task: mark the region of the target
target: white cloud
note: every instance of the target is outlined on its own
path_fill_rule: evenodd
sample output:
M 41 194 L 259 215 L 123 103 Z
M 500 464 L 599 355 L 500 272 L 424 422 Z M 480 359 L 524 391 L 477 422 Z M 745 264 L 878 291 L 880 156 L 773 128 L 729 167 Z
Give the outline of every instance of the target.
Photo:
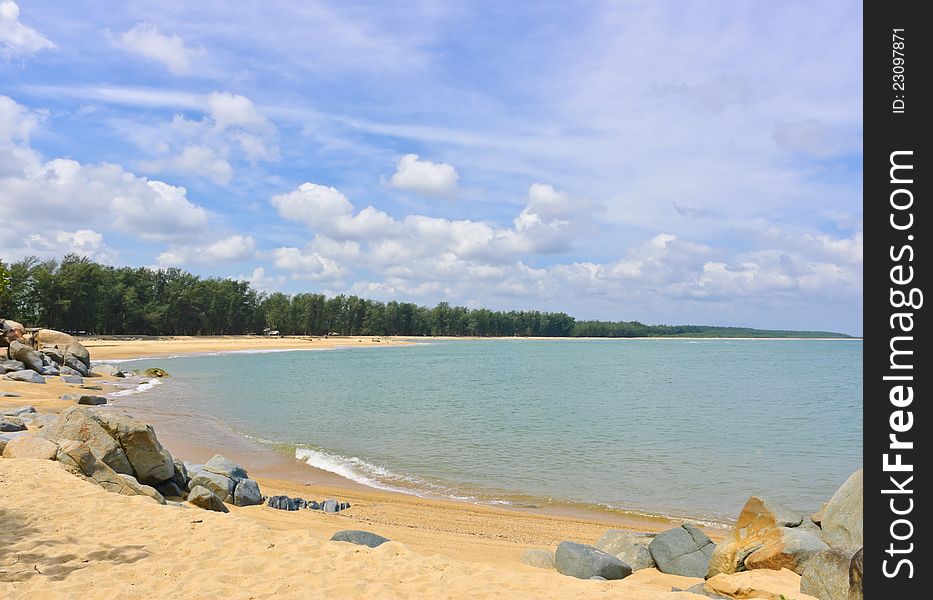
M 272 204 L 283 218 L 304 223 L 309 227 L 330 237 L 341 240 L 356 240 L 374 237 L 383 237 L 397 235 L 401 232 L 398 222 L 385 213 L 369 206 L 354 214 L 354 207 L 347 198 L 334 187 L 305 182 L 296 190 L 289 193 L 273 196 L 271 200 Z
M 248 281 L 253 288 L 262 292 L 280 291 L 286 282 L 286 276 L 271 276 L 267 275 L 263 267 L 256 267 L 253 271 L 251 275 L 239 275 L 233 278 L 239 281 Z
M 184 41 L 177 35 L 167 36 L 159 32 L 153 24 L 147 23 L 139 23 L 131 29 L 119 35 L 115 41 L 115 45 L 128 51 L 160 63 L 175 75 L 184 75 L 190 73 L 193 51 L 185 46 Z
M 203 176 L 216 183 L 224 185 L 230 182 L 233 176 L 233 168 L 228 161 L 217 153 L 214 149 L 200 145 L 188 145 L 178 154 L 158 159 L 141 161 L 138 164 L 141 169 L 152 173 L 174 173 Z
M 27 141 L 31 133 L 38 125 L 44 114 L 30 109 L 17 103 L 9 97 L 0 95 L 0 141 Z
M 288 272 L 293 280 L 332 280 L 344 276 L 347 271 L 335 261 L 312 251 L 303 251 L 294 247 L 281 247 L 262 254 L 271 259 L 273 265 L 280 270 Z
M 251 236 L 231 235 L 206 245 L 184 246 L 174 246 L 157 256 L 157 262 L 162 266 L 176 266 L 190 264 L 214 264 L 251 258 L 255 253 L 255 241 Z
M 54 48 L 55 44 L 33 28 L 25 25 L 19 21 L 20 9 L 16 2 L 9 0 L 1 0 L 0 5 L 0 56 L 32 55 L 42 50 Z
M 7 238 L 6 243 L 0 242 L 0 248 L 7 259 L 16 259 L 28 256 L 37 256 L 41 258 L 60 258 L 66 254 L 73 253 L 107 264 L 114 264 L 116 252 L 105 244 L 103 234 L 89 229 L 79 229 L 74 231 L 68 231 L 60 230 L 52 233 L 40 232 L 31 232 L 12 239 Z M 3 246 L 13 241 L 21 242 L 12 247 L 3 249 Z
M 406 190 L 429 196 L 448 196 L 454 194 L 457 190 L 459 175 L 455 168 L 451 165 L 446 163 L 437 163 L 420 160 L 418 154 L 407 154 L 400 159 L 397 164 L 397 169 L 389 181 L 390 185 L 401 190 Z
M 262 115 L 258 111 L 250 100 L 244 96 L 225 92 L 214 92 L 207 98 L 208 112 L 218 129 L 225 129 L 237 127 L 248 131 L 261 132 L 265 131 L 271 127 L 269 121 Z

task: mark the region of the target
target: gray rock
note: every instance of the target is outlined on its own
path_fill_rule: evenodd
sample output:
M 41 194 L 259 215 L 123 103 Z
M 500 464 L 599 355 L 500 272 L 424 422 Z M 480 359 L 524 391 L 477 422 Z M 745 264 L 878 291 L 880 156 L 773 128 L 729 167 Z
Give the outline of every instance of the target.
M 125 373 L 117 366 L 110 364 L 100 364 L 92 366 L 92 372 L 105 377 L 125 377 Z
M 212 472 L 234 480 L 247 479 L 248 475 L 245 469 L 219 454 L 215 454 L 204 466 L 204 470 Z
M 237 506 L 253 506 L 262 504 L 262 496 L 257 482 L 251 479 L 241 479 L 236 483 L 236 487 L 234 493 L 234 504 Z
M 65 375 L 77 377 L 81 377 L 79 372 L 71 368 L 66 366 L 62 366 L 59 370 L 60 370 L 60 375 L 65 376 Z M 83 378 L 79 383 L 83 383 Z
M 26 425 L 22 419 L 17 417 L 4 417 L 0 419 L 0 432 L 10 432 L 23 431 L 27 429 Z
M 58 365 L 62 365 L 64 361 L 64 355 L 62 351 L 54 347 L 42 347 L 39 351 L 50 359 Z
M 0 392 L 0 397 L 8 398 L 15 397 L 21 397 L 21 394 L 16 392 L 12 392 L 4 391 L 5 392 Z
M 188 483 L 190 479 L 185 463 L 178 459 L 173 459 L 174 472 L 171 481 L 179 488 L 184 491 L 190 490 Z
M 47 365 L 40 369 L 40 373 L 45 376 L 60 376 L 60 371 L 58 366 L 53 364 L 54 365 Z
M 180 488 L 173 480 L 168 480 L 170 481 L 163 482 L 154 486 L 157 491 L 164 497 L 176 497 L 187 498 L 188 493 Z
M 800 584 L 801 593 L 807 594 L 825 600 L 855 600 L 857 596 L 850 597 L 851 580 L 850 571 L 854 559 L 857 554 L 857 550 L 830 548 L 814 556 L 809 562 L 801 577 Z M 858 594 L 861 590 L 861 580 L 859 575 L 857 586 Z
M 18 371 L 8 372 L 4 377 L 10 380 L 24 382 L 42 384 L 46 383 L 45 378 L 38 372 L 28 369 Z
M 111 468 L 118 473 L 133 475 L 134 471 L 121 444 L 106 430 L 96 414 L 90 409 L 80 406 L 73 406 L 62 412 L 56 420 L 39 430 L 37 436 L 57 443 L 67 440 L 74 440 L 85 442 L 93 454 Z
M 622 579 L 632 574 L 632 568 L 616 557 L 592 546 L 566 541 L 559 544 L 555 553 L 555 562 L 557 570 L 562 574 L 582 579 L 588 579 L 594 576 L 600 576 L 609 580 Z
M 154 429 L 149 425 L 127 416 L 110 413 L 98 413 L 97 418 L 106 430 L 123 448 L 136 478 L 142 483 L 151 485 L 170 479 L 174 473 L 174 463 L 171 455 L 161 444 L 156 437 Z
M 524 553 L 521 559 L 522 563 L 536 568 L 549 569 L 556 569 L 556 561 L 554 551 L 539 549 L 530 549 Z
M 316 501 L 312 500 L 306 502 L 306 508 L 310 509 L 311 510 L 319 510 L 322 508 L 321 504 Z
M 648 546 L 655 534 L 617 530 L 609 530 L 595 543 L 595 547 L 615 556 L 632 567 L 633 571 L 654 567 L 655 563 L 651 556 Z
M 165 504 L 164 498 L 154 489 L 148 486 L 142 485 L 130 475 L 117 473 L 98 458 L 84 442 L 73 440 L 65 440 L 57 448 L 56 459 L 67 467 L 74 469 L 100 485 L 108 491 L 125 495 L 143 495 L 151 498 L 160 504 Z
M 596 575 L 598 576 L 593 576 L 588 578 L 588 580 L 601 581 L 606 581 L 608 580 L 604 577 L 600 576 Z
M 224 502 L 232 502 L 236 484 L 233 480 L 222 475 L 208 471 L 202 470 L 192 477 L 189 482 L 190 489 L 200 486 L 208 489 L 218 496 Z
M 649 546 L 649 551 L 659 570 L 665 573 L 691 577 L 706 577 L 709 565 L 709 561 L 715 546 L 709 538 L 699 529 L 689 524 L 685 524 L 680 527 L 668 530 L 657 535 L 651 542 Z
M 208 488 L 196 484 L 192 489 L 187 498 L 188 502 L 203 509 L 226 513 L 230 511 L 215 493 Z
M 0 360 L 0 374 L 16 371 L 22 370 L 26 369 L 26 365 L 22 362 L 17 360 Z
M 849 579 L 850 583 L 849 600 L 863 600 L 864 596 L 863 587 L 864 555 L 863 548 L 860 548 L 853 557 L 850 564 Z
M 107 400 L 105 397 L 92 395 L 82 395 L 78 397 L 76 402 L 80 405 L 88 405 L 93 406 L 107 404 Z
M 27 369 L 39 372 L 45 364 L 43 360 L 44 355 L 36 351 L 30 346 L 18 340 L 10 341 L 7 353 L 8 357 L 23 364 L 25 369 Z
M 298 498 L 292 498 L 282 495 L 269 497 L 266 502 L 267 506 L 274 509 L 290 511 L 295 511 L 307 505 L 304 501 Z
M 81 376 L 86 377 L 90 375 L 88 368 L 80 359 L 70 352 L 66 352 L 64 355 L 63 365 L 68 367 L 78 372 Z
M 36 408 L 30 405 L 28 406 L 23 406 L 15 408 L 3 410 L 1 414 L 5 416 L 21 417 L 36 413 Z M 18 393 L 16 396 L 19 397 Z
M 79 376 L 70 375 L 66 375 L 62 374 L 60 377 L 61 381 L 67 384 L 83 384 L 83 378 Z
M 143 495 L 151 497 L 161 504 L 165 504 L 165 500 L 161 493 L 154 488 L 150 486 L 139 483 L 133 476 L 125 474 L 117 474 L 117 476 L 123 478 L 127 485 L 137 491 L 137 495 Z
M 863 546 L 863 472 L 860 468 L 850 476 L 835 493 L 829 501 L 823 511 L 821 526 L 823 533 L 823 540 L 832 548 L 856 549 Z
M 40 429 L 57 420 L 58 416 L 53 414 L 35 414 L 31 415 L 28 415 L 24 418 L 29 418 L 29 425 Z
M 80 389 L 96 391 L 100 391 L 103 389 L 100 385 L 96 385 L 82 384 L 83 385 L 79 385 Z
M 335 499 L 328 499 L 323 502 L 322 511 L 329 513 L 335 513 L 339 511 L 339 506 Z
M 391 541 L 387 538 L 370 532 L 359 530 L 343 530 L 335 533 L 330 539 L 333 541 L 347 542 L 372 548 L 376 548 L 382 544 Z
M 672 588 L 672 592 L 687 592 L 698 595 L 704 596 L 718 600 L 733 600 L 733 599 L 719 594 L 716 592 L 708 588 L 705 583 L 699 583 L 685 589 L 677 588 Z

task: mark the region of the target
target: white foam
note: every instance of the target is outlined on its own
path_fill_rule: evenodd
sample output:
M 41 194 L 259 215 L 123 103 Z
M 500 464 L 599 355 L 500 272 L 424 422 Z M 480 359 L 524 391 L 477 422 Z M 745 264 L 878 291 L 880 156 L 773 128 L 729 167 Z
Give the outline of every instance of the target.
M 134 388 L 130 388 L 107 394 L 111 397 L 118 397 L 136 394 L 148 391 L 154 388 L 154 387 L 163 383 L 160 378 L 151 378 L 153 379 L 146 380 L 142 382 Z

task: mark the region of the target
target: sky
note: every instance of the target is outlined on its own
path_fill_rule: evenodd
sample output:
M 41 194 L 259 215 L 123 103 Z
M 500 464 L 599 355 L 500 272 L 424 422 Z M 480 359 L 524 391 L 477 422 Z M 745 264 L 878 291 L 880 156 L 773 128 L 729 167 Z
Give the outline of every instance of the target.
M 106 264 L 182 268 L 200 275 L 243 278 L 262 291 L 348 293 L 374 299 L 567 312 L 578 318 L 862 332 L 862 18 L 860 2 L 716 0 L 514 3 L 436 0 L 385 2 L 198 1 L 184 2 L 0 0 L 0 258 L 58 257 L 73 251 Z

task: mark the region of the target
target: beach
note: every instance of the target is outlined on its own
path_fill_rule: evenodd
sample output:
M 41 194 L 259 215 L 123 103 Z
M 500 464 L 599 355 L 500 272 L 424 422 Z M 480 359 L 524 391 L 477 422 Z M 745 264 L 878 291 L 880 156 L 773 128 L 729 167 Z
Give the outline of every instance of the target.
M 0 593 L 16 598 L 104 597 L 118 594 L 122 597 L 288 597 L 374 598 L 378 597 L 655 598 L 690 600 L 692 593 L 671 593 L 671 587 L 687 588 L 703 581 L 644 569 L 618 582 L 583 581 L 521 563 L 527 549 L 552 549 L 565 539 L 592 545 L 609 529 L 657 532 L 679 525 L 679 521 L 635 514 L 567 509 L 504 508 L 376 490 L 241 440 L 172 426 L 173 414 L 138 414 L 128 413 L 154 426 L 161 442 L 175 457 L 202 463 L 218 452 L 245 466 L 266 495 L 340 499 L 353 507 L 332 516 L 313 511 L 285 512 L 263 506 L 231 507 L 232 514 L 161 507 L 141 498 L 110 494 L 65 472 L 57 462 L 24 460 L 0 460 L 0 501 L 4 522 L 20 524 L 5 528 L 0 561 Z M 82 339 L 95 362 L 222 352 L 255 352 L 402 345 L 409 341 L 389 338 L 277 338 L 246 336 L 233 338 Z M 0 399 L 0 410 L 30 404 L 41 412 L 58 412 L 74 404 L 58 397 L 75 390 L 53 378 L 45 386 L 0 380 L 0 391 L 20 393 L 20 397 Z M 373 550 L 327 540 L 336 531 L 346 529 L 373 531 L 393 541 Z M 104 394 L 120 390 L 111 377 L 86 378 Z M 122 413 L 121 397 L 112 397 L 106 409 Z M 799 585 L 799 576 L 786 571 L 782 585 Z M 714 542 L 723 537 L 723 529 L 704 529 Z

